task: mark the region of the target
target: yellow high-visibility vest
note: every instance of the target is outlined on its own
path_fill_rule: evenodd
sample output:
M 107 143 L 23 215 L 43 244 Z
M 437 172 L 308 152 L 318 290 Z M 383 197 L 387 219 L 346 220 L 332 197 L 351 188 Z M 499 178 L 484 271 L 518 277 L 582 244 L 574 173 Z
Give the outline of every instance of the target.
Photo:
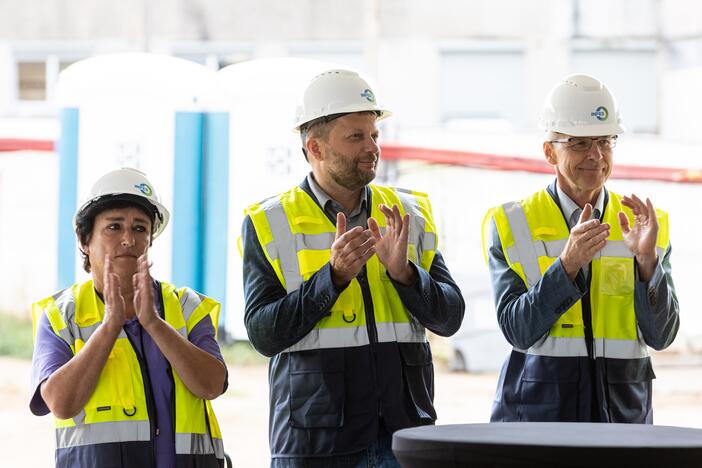
M 289 191 L 248 207 L 246 213 L 251 219 L 264 254 L 272 266 L 281 284 L 289 294 L 330 261 L 330 249 L 335 238 L 336 228 L 309 194 L 298 186 Z M 318 322 L 313 330 L 300 341 L 286 350 L 290 352 L 323 348 L 362 346 L 369 344 L 363 296 L 359 282 L 354 278 L 332 306 L 330 314 Z M 386 226 L 386 219 L 377 206 L 382 203 L 390 207 L 397 205 L 402 215 L 409 212 L 411 220 L 408 259 L 426 270 L 430 269 L 437 247 L 437 237 L 430 204 L 427 195 L 417 192 L 410 192 L 371 184 L 372 202 L 370 216 L 377 220 L 382 231 Z M 365 263 L 379 342 L 427 342 L 425 330 L 407 311 L 381 262 L 375 255 Z
M 648 348 L 638 332 L 634 307 L 635 266 L 633 253 L 625 246 L 617 214 L 623 210 L 633 227 L 634 222 L 631 210 L 621 204 L 621 196 L 609 191 L 609 199 L 601 222 L 610 224 L 610 233 L 605 247 L 591 262 L 590 300 L 594 346 L 594 358 L 638 359 L 648 356 Z M 487 258 L 490 221 L 494 219 L 505 257 L 511 269 L 521 278 L 528 289 L 532 288 L 563 251 L 570 232 L 560 209 L 547 191 L 543 189 L 523 201 L 507 203 L 489 210 L 483 222 L 483 249 Z M 577 300 L 552 326 L 550 332 L 527 350 L 519 350 L 528 354 L 544 356 L 587 356 L 581 300 Z M 669 245 L 668 215 L 663 210 L 656 210 L 659 227 L 657 242 L 657 253 L 661 259 Z
M 123 329 L 117 338 L 94 391 L 81 412 L 73 418 L 63 420 L 55 418 L 57 449 L 95 445 L 113 442 L 151 441 L 151 434 L 144 381 L 137 356 Z M 74 355 L 78 353 L 101 324 L 104 316 L 104 305 L 90 280 L 73 286 L 32 305 L 32 312 L 35 330 L 41 316 L 46 315 L 55 334 L 69 345 Z M 177 458 L 195 455 L 212 455 L 223 462 L 224 452 L 220 428 L 209 401 L 200 399 L 189 391 L 173 368 L 175 399 L 175 452 Z M 161 283 L 165 321 L 185 338 L 198 322 L 208 315 L 217 331 L 220 304 L 187 288 L 176 289 L 172 284 Z

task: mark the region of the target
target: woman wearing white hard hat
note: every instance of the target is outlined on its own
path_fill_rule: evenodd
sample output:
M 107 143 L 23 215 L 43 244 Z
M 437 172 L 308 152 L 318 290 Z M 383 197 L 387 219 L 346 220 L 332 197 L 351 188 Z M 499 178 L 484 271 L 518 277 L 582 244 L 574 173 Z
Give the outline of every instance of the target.
M 75 213 L 74 224 L 85 271 L 91 274 L 91 280 L 76 284 L 34 304 L 32 309 L 35 323 L 35 349 L 33 358 L 31 411 L 38 415 L 53 413 L 56 427 L 56 465 L 60 467 L 118 467 L 155 466 L 220 467 L 225 461 L 220 431 L 209 401 L 223 393 L 227 385 L 227 371 L 215 338 L 220 304 L 191 290 L 155 280 L 150 276 L 148 252 L 152 242 L 165 228 L 170 216 L 147 177 L 136 169 L 124 168 L 106 174 L 95 183 L 88 198 Z

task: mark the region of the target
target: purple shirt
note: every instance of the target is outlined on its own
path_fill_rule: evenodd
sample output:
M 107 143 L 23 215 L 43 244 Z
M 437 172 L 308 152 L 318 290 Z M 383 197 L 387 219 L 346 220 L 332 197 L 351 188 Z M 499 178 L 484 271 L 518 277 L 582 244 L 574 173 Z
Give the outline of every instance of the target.
M 151 336 L 144 331 L 137 318 L 125 322 L 124 329 L 139 356 L 143 358 L 142 341 L 146 352 L 146 362 L 151 383 L 151 388 L 156 409 L 156 425 L 158 432 L 155 442 L 156 467 L 166 468 L 176 466 L 175 453 L 174 430 L 171 417 L 173 382 L 168 373 L 168 363 Z M 44 314 L 39 320 L 32 364 L 31 388 L 33 392 L 29 407 L 33 414 L 41 416 L 50 412 L 39 391 L 39 387 L 49 376 L 72 358 L 73 354 L 68 344 L 54 333 L 48 318 Z M 206 316 L 195 325 L 188 335 L 188 340 L 196 346 L 212 355 L 224 363 L 215 335 L 215 331 L 210 318 Z M 154 300 L 159 313 L 163 317 L 163 308 L 160 283 L 154 281 Z M 228 379 L 225 378 L 224 391 L 228 385 Z

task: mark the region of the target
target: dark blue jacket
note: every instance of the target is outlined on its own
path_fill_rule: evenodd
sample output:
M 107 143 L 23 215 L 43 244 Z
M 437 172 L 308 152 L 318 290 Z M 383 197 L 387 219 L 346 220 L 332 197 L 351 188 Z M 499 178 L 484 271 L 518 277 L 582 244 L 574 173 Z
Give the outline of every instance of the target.
M 622 359 L 579 357 L 552 357 L 530 355 L 517 350 L 526 350 L 544 336 L 563 313 L 578 300 L 582 299 L 583 323 L 591 328 L 589 279 L 580 271 L 573 283 L 557 259 L 544 273 L 540 281 L 530 290 L 508 264 L 493 220 L 487 254 L 499 325 L 506 338 L 515 348 L 504 363 L 499 380 L 491 417 L 491 421 L 582 421 L 628 423 L 652 423 L 652 381 L 655 377 L 649 357 L 634 360 Z M 670 346 L 679 328 L 678 304 L 671 275 L 670 259 L 671 251 L 670 246 L 657 266 L 652 278 L 646 283 L 639 281 L 637 272 L 634 291 L 634 306 L 638 327 L 647 345 L 658 350 Z M 547 190 L 560 207 L 554 182 Z M 605 192 L 605 207 L 609 198 Z
M 243 275 L 246 306 L 245 322 L 250 341 L 259 352 L 272 357 L 269 368 L 270 400 L 270 446 L 273 457 L 313 457 L 347 454 L 363 450 L 377 439 L 381 422 L 389 432 L 408 427 L 433 423 L 437 416 L 433 406 L 434 389 L 432 356 L 428 343 L 377 343 L 372 302 L 364 270 L 357 276 L 363 293 L 370 345 L 350 348 L 335 348 L 286 353 L 281 352 L 296 343 L 312 330 L 318 321 L 327 315 L 341 292 L 333 285 L 330 267 L 328 263 L 302 284 L 298 290 L 287 294 L 261 249 L 253 224 L 247 216 L 242 227 L 243 253 Z M 438 251 L 429 272 L 416 265 L 417 282 L 409 286 L 394 283 L 402 301 L 413 316 L 425 327 L 437 334 L 447 336 L 456 332 L 462 321 L 465 305 L 459 289 L 452 279 Z M 300 186 L 317 202 L 308 184 L 305 180 Z M 320 206 L 320 216 L 325 216 Z

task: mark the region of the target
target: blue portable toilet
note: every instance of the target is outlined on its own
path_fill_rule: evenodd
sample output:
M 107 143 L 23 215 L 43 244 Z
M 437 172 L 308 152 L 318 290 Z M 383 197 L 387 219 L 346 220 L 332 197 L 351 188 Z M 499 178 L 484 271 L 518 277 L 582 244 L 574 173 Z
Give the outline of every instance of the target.
M 145 172 L 157 188 L 164 203 L 171 211 L 171 223 L 150 250 L 154 277 L 182 286 L 186 285 L 221 300 L 205 279 L 205 259 L 216 264 L 218 257 L 212 256 L 206 240 L 214 236 L 217 224 L 206 218 L 206 205 L 228 200 L 226 179 L 212 191 L 207 179 L 227 161 L 225 114 L 213 111 L 217 96 L 215 72 L 199 64 L 168 56 L 142 53 L 127 53 L 92 57 L 73 64 L 60 74 L 57 89 L 57 98 L 60 109 L 61 134 L 57 148 L 60 160 L 58 286 L 63 287 L 86 275 L 81 268 L 72 223 L 74 212 L 99 176 L 110 170 L 126 166 L 135 167 Z M 222 292 L 227 278 L 220 279 Z M 226 219 L 226 210 L 220 215 Z M 219 235 L 226 238 L 224 230 Z

